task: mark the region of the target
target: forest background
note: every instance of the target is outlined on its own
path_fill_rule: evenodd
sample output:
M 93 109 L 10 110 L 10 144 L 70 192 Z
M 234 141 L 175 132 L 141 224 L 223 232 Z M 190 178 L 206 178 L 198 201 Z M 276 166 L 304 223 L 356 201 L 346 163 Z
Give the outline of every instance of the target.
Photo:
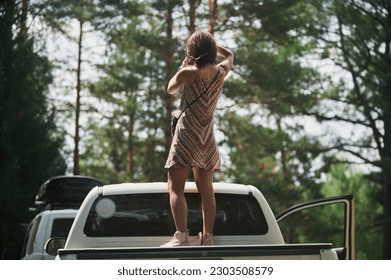
M 187 36 L 199 28 L 213 34 L 218 42 L 235 52 L 234 71 L 228 76 L 216 114 L 216 131 L 223 161 L 223 171 L 217 174 L 215 180 L 251 184 L 262 191 L 276 213 L 295 203 L 317 198 L 347 194 L 354 194 L 356 209 L 356 258 L 361 259 L 391 259 L 391 54 L 391 2 L 384 0 L 262 0 L 139 0 L 69 0 L 31 1 L 1 0 L 0 8 L 0 251 L 19 249 L 18 226 L 32 218 L 28 211 L 41 184 L 51 177 L 64 174 L 89 175 L 108 183 L 167 180 L 164 165 L 171 139 L 170 126 L 171 112 L 177 108 L 178 97 L 166 95 L 166 85 L 183 60 L 183 50 Z M 318 228 L 312 229 L 312 236 L 322 236 L 322 224 L 329 222 L 325 217 L 318 217 Z

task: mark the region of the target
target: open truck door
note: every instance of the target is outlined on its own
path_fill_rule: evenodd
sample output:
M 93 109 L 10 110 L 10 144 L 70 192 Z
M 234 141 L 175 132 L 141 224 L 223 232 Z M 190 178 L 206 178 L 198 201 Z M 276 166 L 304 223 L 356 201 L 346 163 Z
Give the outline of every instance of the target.
M 346 260 L 351 260 L 355 259 L 355 232 L 354 209 L 354 200 L 352 195 L 340 196 L 314 200 L 293 206 L 275 217 L 280 227 L 286 243 L 301 243 L 324 242 L 332 242 L 339 259 Z

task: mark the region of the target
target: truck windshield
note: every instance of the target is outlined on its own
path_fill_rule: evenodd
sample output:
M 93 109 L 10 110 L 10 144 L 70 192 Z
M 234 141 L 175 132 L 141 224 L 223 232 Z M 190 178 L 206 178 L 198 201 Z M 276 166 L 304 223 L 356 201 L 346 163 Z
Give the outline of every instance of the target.
M 118 195 L 100 197 L 95 201 L 90 210 L 84 229 L 84 233 L 88 236 L 94 237 L 115 236 L 165 236 L 173 234 L 175 227 L 171 213 L 169 203 L 168 194 L 161 193 L 159 194 L 140 194 Z M 216 198 L 217 211 L 214 232 L 215 235 L 262 235 L 267 233 L 268 229 L 266 221 L 260 205 L 254 197 L 247 195 L 243 195 L 215 194 Z M 189 210 L 188 221 L 190 232 L 196 233 L 202 230 L 202 214 L 201 210 L 200 197 L 198 193 L 187 193 L 186 196 Z

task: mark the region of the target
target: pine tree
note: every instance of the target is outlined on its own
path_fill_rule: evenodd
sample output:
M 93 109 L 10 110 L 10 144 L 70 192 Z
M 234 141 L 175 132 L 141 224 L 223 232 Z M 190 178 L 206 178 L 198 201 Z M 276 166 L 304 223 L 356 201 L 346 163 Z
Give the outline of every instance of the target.
M 63 143 L 63 139 L 55 121 L 55 111 L 48 102 L 47 95 L 48 87 L 52 80 L 50 65 L 48 59 L 35 50 L 34 37 L 30 34 L 26 24 L 26 14 L 28 10 L 27 1 L 22 2 L 23 6 L 12 0 L 6 0 L 0 7 L 0 69 L 0 175 L 0 250 L 20 247 L 18 236 L 18 223 L 27 222 L 30 215 L 27 208 L 33 205 L 35 196 L 41 184 L 52 176 L 63 174 L 66 167 L 65 162 L 60 153 Z M 12 257 L 18 257 L 15 253 Z

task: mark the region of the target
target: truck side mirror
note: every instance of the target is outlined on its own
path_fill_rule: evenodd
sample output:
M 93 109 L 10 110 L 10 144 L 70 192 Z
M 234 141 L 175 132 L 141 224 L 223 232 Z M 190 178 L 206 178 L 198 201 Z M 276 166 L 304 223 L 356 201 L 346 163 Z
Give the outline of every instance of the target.
M 52 256 L 56 256 L 58 251 L 58 249 L 60 249 L 64 248 L 66 240 L 66 237 L 53 237 L 48 240 L 45 245 L 45 250 L 48 254 Z

